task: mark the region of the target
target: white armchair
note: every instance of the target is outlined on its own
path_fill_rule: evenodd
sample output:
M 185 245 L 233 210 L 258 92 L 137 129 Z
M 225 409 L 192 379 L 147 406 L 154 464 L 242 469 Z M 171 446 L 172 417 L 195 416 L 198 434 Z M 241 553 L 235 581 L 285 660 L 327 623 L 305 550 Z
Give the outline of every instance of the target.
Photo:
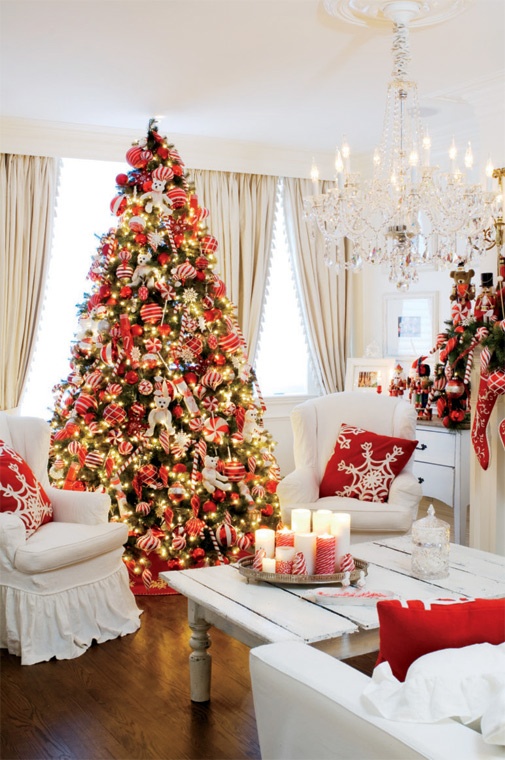
M 293 435 L 295 470 L 289 474 L 279 483 L 277 492 L 279 497 L 283 521 L 288 526 L 291 522 L 291 510 L 297 508 L 307 508 L 311 510 L 328 509 L 351 514 L 351 541 L 362 541 L 407 533 L 416 517 L 422 491 L 417 479 L 413 473 L 413 454 L 401 473 L 392 482 L 387 503 L 362 501 L 355 498 L 335 496 L 319 497 L 319 486 L 325 471 L 328 460 L 333 452 L 341 424 L 345 423 L 382 435 L 415 440 L 416 424 L 416 412 L 410 404 L 402 399 L 361 392 L 343 392 L 324 396 L 304 402 L 293 409 L 291 416 Z
M 22 664 L 31 664 L 53 658 L 70 659 L 83 654 L 95 640 L 99 643 L 136 631 L 140 625 L 140 612 L 129 586 L 128 572 L 121 558 L 129 531 L 124 523 L 108 523 L 110 500 L 106 494 L 60 490 L 50 486 L 47 473 L 50 432 L 49 425 L 41 419 L 16 416 L 0 411 L 0 438 L 24 458 L 43 487 L 53 506 L 53 521 L 43 524 L 27 539 L 24 522 L 13 512 L 0 512 L 0 646 L 21 657 Z

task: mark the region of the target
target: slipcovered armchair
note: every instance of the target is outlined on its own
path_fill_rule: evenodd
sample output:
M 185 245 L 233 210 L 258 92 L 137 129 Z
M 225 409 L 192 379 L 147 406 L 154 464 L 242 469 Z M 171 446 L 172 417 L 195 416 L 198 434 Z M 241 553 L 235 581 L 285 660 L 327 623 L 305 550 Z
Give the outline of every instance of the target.
M 0 646 L 21 657 L 22 664 L 31 664 L 53 658 L 70 659 L 83 654 L 94 640 L 99 643 L 136 631 L 140 625 L 140 612 L 130 589 L 127 568 L 121 560 L 129 530 L 124 523 L 108 522 L 110 499 L 105 493 L 60 490 L 50 486 L 47 473 L 50 432 L 50 426 L 42 419 L 16 416 L 0 411 L 0 448 L 4 454 L 10 449 L 23 458 L 46 493 L 52 507 L 52 518 L 31 532 L 16 511 L 0 511 Z M 11 487 L 3 485 L 0 494 L 5 499 L 3 510 Z
M 294 408 L 291 413 L 295 466 L 295 470 L 289 474 L 279 483 L 277 492 L 279 497 L 284 524 L 290 526 L 292 509 L 303 508 L 314 510 L 324 509 L 351 514 L 351 542 L 362 541 L 407 533 L 416 517 L 422 491 L 417 479 L 413 473 L 414 454 L 412 454 L 402 471 L 393 479 L 386 502 L 361 500 L 348 496 L 327 495 L 320 498 L 320 486 L 329 460 L 335 448 L 341 425 L 354 426 L 379 435 L 405 439 L 415 440 L 416 424 L 416 411 L 410 404 L 402 399 L 382 396 L 378 394 L 357 391 L 331 394 L 307 401 Z

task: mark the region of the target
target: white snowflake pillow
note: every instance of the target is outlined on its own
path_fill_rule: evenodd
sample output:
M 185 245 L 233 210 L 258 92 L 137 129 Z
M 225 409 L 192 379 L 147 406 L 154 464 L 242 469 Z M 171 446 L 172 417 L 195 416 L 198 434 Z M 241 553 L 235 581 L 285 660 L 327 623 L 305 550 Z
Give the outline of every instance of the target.
M 394 479 L 403 469 L 412 455 L 418 442 L 414 440 L 405 439 L 381 435 L 342 423 L 333 454 L 328 461 L 320 487 L 319 497 L 334 496 L 349 497 L 368 502 L 387 502 L 391 485 Z
M 0 512 L 12 512 L 18 515 L 25 525 L 27 539 L 43 524 L 53 520 L 53 510 L 49 499 L 43 488 L 24 459 L 0 439 Z

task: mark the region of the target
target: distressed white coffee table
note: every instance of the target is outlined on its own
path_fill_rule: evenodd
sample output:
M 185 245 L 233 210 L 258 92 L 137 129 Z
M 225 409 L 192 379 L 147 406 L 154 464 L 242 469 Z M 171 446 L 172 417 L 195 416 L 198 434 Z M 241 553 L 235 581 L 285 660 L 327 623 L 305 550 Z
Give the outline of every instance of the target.
M 190 689 L 192 702 L 202 702 L 210 700 L 211 657 L 207 650 L 210 645 L 208 630 L 213 625 L 250 647 L 266 643 L 289 640 L 303 641 L 342 659 L 373 651 L 379 648 L 379 623 L 375 607 L 335 605 L 325 607 L 307 600 L 311 586 L 283 586 L 267 583 L 249 583 L 235 566 L 222 566 L 161 573 L 161 577 L 175 590 L 188 598 L 188 624 L 192 632 L 189 642 L 193 651 L 190 655 Z M 369 563 L 366 590 L 391 591 L 405 599 L 428 599 L 443 596 L 454 596 L 490 598 L 505 597 L 505 558 L 500 556 L 458 545 L 451 544 L 449 577 L 431 582 L 413 578 L 410 573 L 411 537 L 404 537 L 352 545 L 353 555 Z

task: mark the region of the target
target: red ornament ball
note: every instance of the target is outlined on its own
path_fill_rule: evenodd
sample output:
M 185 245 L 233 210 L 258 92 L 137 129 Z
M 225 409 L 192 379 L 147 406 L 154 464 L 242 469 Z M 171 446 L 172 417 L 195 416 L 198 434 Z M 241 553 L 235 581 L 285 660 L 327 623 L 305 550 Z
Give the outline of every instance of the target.
M 278 482 L 273 480 L 270 480 L 265 483 L 265 487 L 268 493 L 272 494 L 276 493 L 278 484 Z
M 174 418 L 179 419 L 181 418 L 184 412 L 183 408 L 179 405 L 176 405 L 172 410 L 172 414 Z
M 455 378 L 448 381 L 446 385 L 445 391 L 447 396 L 454 399 L 459 398 L 464 395 L 465 391 L 465 386 L 462 380 Z
M 123 286 L 120 291 L 120 294 L 121 298 L 130 298 L 133 292 L 131 287 L 129 286 Z
M 157 150 L 156 152 L 158 156 L 164 160 L 168 157 L 169 153 L 168 149 L 162 146 L 160 146 Z
M 137 372 L 133 371 L 126 372 L 125 379 L 128 384 L 133 385 L 137 383 L 139 378 Z
M 205 272 L 198 270 L 200 271 L 197 271 L 195 279 L 199 281 L 204 281 L 206 280 L 206 276 Z
M 188 372 L 184 374 L 184 378 L 185 382 L 189 385 L 193 385 L 197 383 L 198 379 L 197 375 L 192 372 Z
M 271 516 L 273 513 L 273 506 L 269 504 L 268 504 L 262 509 L 261 510 L 261 514 L 263 514 L 265 516 Z
M 213 362 L 218 366 L 222 366 L 226 364 L 226 358 L 223 354 L 217 353 L 213 355 Z
M 139 233 L 135 235 L 135 242 L 140 245 L 144 245 L 147 241 L 147 237 L 144 233 Z
M 128 184 L 128 175 L 121 173 L 116 176 L 116 184 L 120 186 L 124 186 Z
M 160 265 L 163 266 L 169 262 L 170 260 L 170 256 L 166 253 L 161 253 L 157 256 L 157 260 Z
M 147 180 L 142 183 L 142 189 L 146 192 L 147 192 L 152 189 L 152 182 L 151 180 Z
M 142 335 L 144 331 L 142 326 L 137 324 L 131 326 L 131 332 L 133 336 L 138 337 Z
M 217 506 L 212 500 L 208 500 L 203 503 L 202 508 L 204 512 L 213 512 L 217 510 Z
M 222 502 L 225 498 L 226 497 L 226 493 L 220 489 L 215 489 L 212 495 L 213 495 L 213 499 L 218 502 Z
M 177 463 L 172 467 L 173 472 L 178 473 L 182 473 L 187 471 L 187 466 L 183 463 Z
M 158 333 L 161 335 L 165 336 L 170 334 L 172 330 L 171 326 L 167 324 L 160 324 L 158 327 Z
M 205 557 L 205 550 L 201 548 L 195 548 L 191 553 L 192 558 L 196 560 L 199 560 Z

